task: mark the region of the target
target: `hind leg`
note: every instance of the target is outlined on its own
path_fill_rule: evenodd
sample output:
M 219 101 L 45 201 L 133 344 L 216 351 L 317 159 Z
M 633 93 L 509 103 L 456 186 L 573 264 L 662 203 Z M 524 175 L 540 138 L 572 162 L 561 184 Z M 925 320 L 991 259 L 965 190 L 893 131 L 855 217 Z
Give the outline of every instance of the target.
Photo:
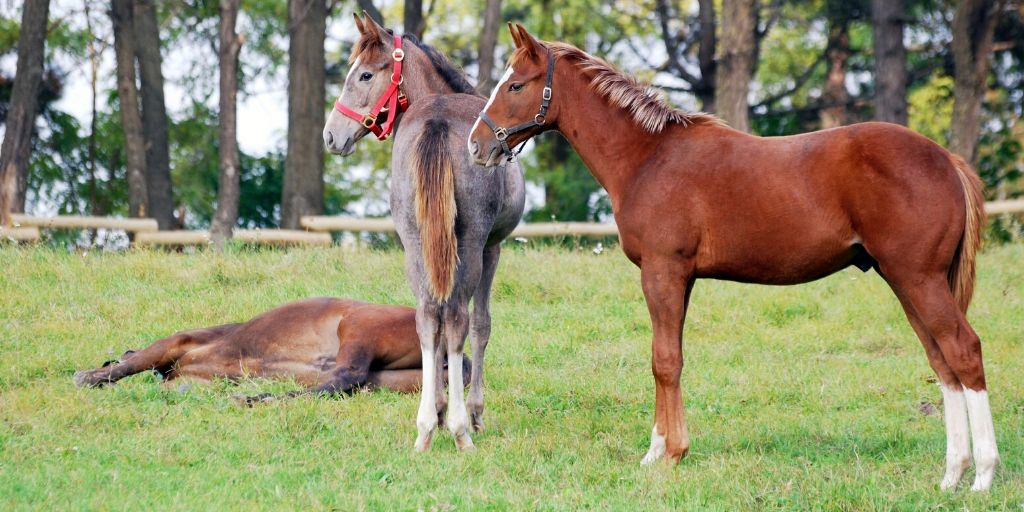
M 940 489 L 947 490 L 956 486 L 970 463 L 970 445 L 967 409 L 962 385 L 953 370 L 946 362 L 936 341 L 927 331 L 911 305 L 899 290 L 894 287 L 894 291 L 899 298 L 909 322 L 920 340 L 933 370 L 937 375 L 943 399 L 943 408 L 947 442 L 945 474 L 940 484 Z
M 469 327 L 468 303 L 465 301 L 460 304 L 447 306 L 445 315 L 444 326 L 448 355 L 448 407 L 445 425 L 455 438 L 455 443 L 460 450 L 466 450 L 474 448 L 469 432 L 469 417 L 464 397 L 464 388 L 458 384 L 464 381 L 463 375 L 464 361 L 463 352 L 465 340 Z
M 216 339 L 235 326 L 235 323 L 211 328 L 178 333 L 155 342 L 145 349 L 134 352 L 111 365 L 95 369 L 78 371 L 74 375 L 73 380 L 79 387 L 96 387 L 115 382 L 125 377 L 149 370 L 156 369 L 162 371 L 169 369 L 187 352 L 193 348 Z
M 473 370 L 467 404 L 470 414 L 471 426 L 474 431 L 483 431 L 484 398 L 483 385 L 484 358 L 491 331 L 491 318 L 489 308 L 489 301 L 493 282 L 500 256 L 500 243 L 484 248 L 483 261 L 480 281 L 473 299 L 473 308 L 470 320 L 470 339 L 472 351 L 472 366 Z
M 972 490 L 986 490 L 990 488 L 995 469 L 998 464 L 998 454 L 989 404 L 984 373 L 980 339 L 971 327 L 954 299 L 944 272 L 889 280 L 898 291 L 898 295 L 910 305 L 923 327 L 935 342 L 944 360 L 961 384 L 962 394 L 954 388 L 943 390 L 944 398 L 950 402 L 946 407 L 953 411 L 947 414 L 947 430 L 950 426 L 962 428 L 963 420 L 958 410 L 961 403 L 965 404 L 970 427 L 976 475 Z M 958 454 L 963 448 L 963 441 L 956 441 Z M 943 487 L 956 485 L 943 479 Z M 947 477 L 957 476 L 950 473 L 947 465 Z M 947 432 L 947 436 L 954 436 L 953 432 Z M 948 422 L 951 413 L 953 423 Z

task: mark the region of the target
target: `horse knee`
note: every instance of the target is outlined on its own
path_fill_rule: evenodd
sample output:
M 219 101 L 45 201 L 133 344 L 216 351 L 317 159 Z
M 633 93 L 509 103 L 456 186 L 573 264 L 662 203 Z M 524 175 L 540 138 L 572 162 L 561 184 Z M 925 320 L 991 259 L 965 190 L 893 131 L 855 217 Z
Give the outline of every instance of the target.
M 985 389 L 985 382 L 980 339 L 973 330 L 967 329 L 958 337 L 954 356 L 948 362 L 963 385 L 969 389 L 978 390 Z
M 683 365 L 683 360 L 681 355 L 676 353 L 659 354 L 659 351 L 655 350 L 652 366 L 652 372 L 656 381 L 660 385 L 665 385 L 670 386 L 678 384 Z

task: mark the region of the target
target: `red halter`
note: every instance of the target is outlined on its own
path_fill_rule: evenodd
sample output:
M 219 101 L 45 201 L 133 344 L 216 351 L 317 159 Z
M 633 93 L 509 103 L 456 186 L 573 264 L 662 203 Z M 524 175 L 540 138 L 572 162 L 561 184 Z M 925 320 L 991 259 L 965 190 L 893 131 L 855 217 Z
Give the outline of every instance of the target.
M 335 103 L 335 109 L 342 114 L 358 122 L 374 133 L 378 140 L 386 140 L 391 134 L 398 113 L 404 112 L 408 106 L 408 100 L 405 94 L 399 90 L 404 79 L 402 75 L 402 67 L 405 54 L 402 48 L 402 37 L 395 34 L 394 39 L 395 50 L 391 53 L 394 63 L 393 73 L 391 77 L 391 82 L 371 111 L 364 115 L 357 112 L 344 105 L 339 98 Z M 377 124 L 377 118 L 383 112 L 387 113 L 384 124 Z

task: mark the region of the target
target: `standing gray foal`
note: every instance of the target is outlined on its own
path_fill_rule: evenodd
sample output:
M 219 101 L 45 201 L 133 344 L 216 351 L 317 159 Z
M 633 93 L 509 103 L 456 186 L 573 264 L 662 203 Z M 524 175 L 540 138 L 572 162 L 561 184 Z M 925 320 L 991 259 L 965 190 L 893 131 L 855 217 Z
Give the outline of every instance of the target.
M 420 452 L 430 448 L 433 432 L 447 410 L 446 425 L 461 450 L 474 447 L 468 431 L 483 428 L 483 358 L 490 334 L 489 296 L 500 253 L 500 244 L 518 224 L 524 208 L 524 184 L 522 172 L 514 161 L 501 173 L 475 165 L 464 141 L 485 101 L 441 53 L 409 36 L 398 38 L 364 14 L 355 18 L 361 37 L 353 49 L 343 92 L 329 116 L 323 133 L 328 150 L 343 156 L 351 154 L 357 141 L 371 132 L 383 139 L 394 129 L 390 196 L 392 215 L 406 254 L 406 273 L 417 300 L 416 324 L 423 356 L 423 386 L 417 420 L 418 435 L 414 447 Z M 468 403 L 464 401 L 460 386 L 451 386 L 445 399 L 442 362 L 447 348 L 449 382 L 462 382 L 463 345 L 468 332 L 472 347 L 472 369 Z M 472 316 L 468 308 L 473 299 Z

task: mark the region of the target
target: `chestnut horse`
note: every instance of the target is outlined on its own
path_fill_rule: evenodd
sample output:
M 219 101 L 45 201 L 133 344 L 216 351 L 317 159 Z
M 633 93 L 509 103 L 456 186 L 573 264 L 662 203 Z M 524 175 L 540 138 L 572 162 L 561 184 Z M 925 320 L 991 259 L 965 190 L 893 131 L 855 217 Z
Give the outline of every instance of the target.
M 975 259 L 984 218 L 980 179 L 961 158 L 906 128 L 890 124 L 867 123 L 795 136 L 762 138 L 730 129 L 711 115 L 673 110 L 657 93 L 599 59 L 567 44 L 539 42 L 519 25 L 510 26 L 516 49 L 506 73 L 494 90 L 468 142 L 478 164 L 496 165 L 514 146 L 545 130 L 560 130 L 609 194 L 625 255 L 641 269 L 642 286 L 653 325 L 653 369 L 656 407 L 650 447 L 642 462 L 649 463 L 661 457 L 677 460 L 686 455 L 689 443 L 680 384 L 683 321 L 695 278 L 706 278 L 779 285 L 809 282 L 853 265 L 865 271 L 873 267 L 894 290 L 940 381 L 944 401 L 948 459 L 941 488 L 955 487 L 969 463 L 968 421 L 973 435 L 976 491 L 990 488 L 998 457 L 983 368 L 980 340 L 964 316 L 974 287 Z
M 98 387 L 144 371 L 155 370 L 167 381 L 182 378 L 205 380 L 216 378 L 236 379 L 246 377 L 290 378 L 310 388 L 290 395 L 347 393 L 359 388 L 384 388 L 402 392 L 418 391 L 422 372 L 414 309 L 403 306 L 379 305 L 339 298 L 313 298 L 289 303 L 270 310 L 244 323 L 234 323 L 179 332 L 155 342 L 145 349 L 126 352 L 119 361 L 110 361 L 100 368 L 76 372 L 73 379 L 79 386 Z M 270 398 L 269 394 L 246 399 L 249 403 Z
M 508 236 L 519 222 L 524 208 L 525 190 L 522 172 L 515 162 L 506 163 L 504 172 L 483 172 L 468 153 L 464 142 L 484 101 L 463 76 L 443 55 L 409 35 L 398 37 L 368 17 L 355 17 L 361 37 L 354 47 L 342 95 L 331 112 L 324 129 L 324 140 L 330 152 L 344 156 L 353 153 L 355 143 L 371 131 L 381 140 L 394 131 L 395 137 L 392 153 L 391 212 L 406 255 L 406 274 L 417 300 L 416 323 L 424 362 L 434 357 L 436 365 L 424 364 L 415 448 L 420 452 L 429 449 L 434 430 L 448 409 L 445 423 L 461 450 L 474 447 L 468 429 L 483 429 L 483 360 L 491 329 L 489 297 L 499 258 L 501 241 Z M 461 382 L 463 348 L 468 331 L 472 348 L 472 376 L 467 404 L 461 388 L 449 386 L 446 401 L 440 361 L 447 349 L 449 381 Z M 470 299 L 474 303 L 471 316 L 468 310 Z

